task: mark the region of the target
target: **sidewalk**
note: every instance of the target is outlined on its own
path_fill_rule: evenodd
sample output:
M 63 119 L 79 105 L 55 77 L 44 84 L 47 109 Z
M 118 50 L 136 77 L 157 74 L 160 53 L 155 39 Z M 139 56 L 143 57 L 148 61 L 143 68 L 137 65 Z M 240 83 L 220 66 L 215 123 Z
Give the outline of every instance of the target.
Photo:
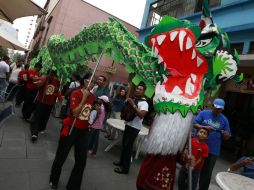
M 54 157 L 59 136 L 59 131 L 61 126 L 58 119 L 51 117 L 48 123 L 47 130 L 45 134 L 39 136 L 38 142 L 35 144 L 30 143 L 30 138 L 29 123 L 28 123 L 21 119 L 20 109 L 16 107 L 16 114 L 5 122 L 0 129 L 0 190 L 49 190 L 50 188 L 48 183 L 50 170 Z M 87 165 L 84 173 L 82 190 L 136 190 L 135 183 L 142 160 L 142 156 L 133 162 L 131 168 L 129 175 L 121 175 L 117 174 L 113 171 L 114 167 L 112 162 L 118 159 L 120 154 L 120 145 L 113 148 L 108 152 L 103 151 L 110 142 L 104 138 L 104 134 L 101 133 L 100 143 L 98 153 L 95 158 L 88 155 Z M 74 162 L 72 151 L 64 164 L 58 190 L 64 190 Z M 215 175 L 219 171 L 225 171 L 228 165 L 225 161 L 218 160 L 213 174 Z M 212 184 L 216 184 L 213 176 Z M 215 187 L 210 188 L 213 190 L 218 189 Z

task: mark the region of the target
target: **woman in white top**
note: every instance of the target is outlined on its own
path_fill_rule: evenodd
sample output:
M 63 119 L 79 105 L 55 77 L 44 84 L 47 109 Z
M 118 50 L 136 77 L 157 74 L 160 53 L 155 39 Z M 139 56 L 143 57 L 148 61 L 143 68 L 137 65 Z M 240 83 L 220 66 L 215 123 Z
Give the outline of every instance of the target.
M 6 91 L 6 94 L 9 94 L 11 90 L 14 86 L 18 84 L 18 77 L 19 73 L 22 69 L 22 65 L 17 65 L 15 69 L 12 70 L 10 76 L 9 80 L 9 84 Z

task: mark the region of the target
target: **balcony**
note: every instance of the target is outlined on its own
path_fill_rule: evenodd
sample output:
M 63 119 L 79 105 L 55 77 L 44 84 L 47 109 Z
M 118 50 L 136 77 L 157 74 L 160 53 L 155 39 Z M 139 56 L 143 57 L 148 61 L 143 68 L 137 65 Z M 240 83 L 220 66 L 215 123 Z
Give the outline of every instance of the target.
M 147 23 L 147 27 L 152 26 L 156 24 L 158 24 L 162 17 L 166 15 L 177 18 L 182 17 L 189 16 L 197 12 L 201 12 L 201 0 L 196 1 L 192 0 L 184 0 L 186 1 L 180 0 L 162 0 L 158 1 L 155 1 L 157 2 L 151 4 L 150 7 L 149 15 Z M 221 1 L 222 0 L 210 0 L 210 7 L 214 7 L 220 5 Z

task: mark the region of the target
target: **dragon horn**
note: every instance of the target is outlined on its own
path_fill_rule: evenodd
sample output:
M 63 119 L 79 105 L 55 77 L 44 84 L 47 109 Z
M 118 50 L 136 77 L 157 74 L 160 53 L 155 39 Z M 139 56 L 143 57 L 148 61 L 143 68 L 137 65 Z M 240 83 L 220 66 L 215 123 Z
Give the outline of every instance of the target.
M 200 26 L 201 30 L 206 26 L 213 23 L 212 15 L 209 8 L 209 0 L 202 0 L 202 11 L 201 18 L 199 26 Z

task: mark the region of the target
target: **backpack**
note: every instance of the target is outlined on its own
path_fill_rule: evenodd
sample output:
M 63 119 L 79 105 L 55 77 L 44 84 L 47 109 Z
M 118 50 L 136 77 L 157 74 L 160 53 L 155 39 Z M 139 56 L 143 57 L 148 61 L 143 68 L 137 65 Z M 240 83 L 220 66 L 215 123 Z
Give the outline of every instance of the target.
M 133 120 L 137 115 L 135 110 L 132 105 L 128 102 L 126 101 L 121 112 L 121 119 L 126 121 L 128 122 Z M 138 101 L 142 100 L 145 101 L 144 99 L 139 99 L 135 98 L 134 101 L 136 106 L 138 106 Z

